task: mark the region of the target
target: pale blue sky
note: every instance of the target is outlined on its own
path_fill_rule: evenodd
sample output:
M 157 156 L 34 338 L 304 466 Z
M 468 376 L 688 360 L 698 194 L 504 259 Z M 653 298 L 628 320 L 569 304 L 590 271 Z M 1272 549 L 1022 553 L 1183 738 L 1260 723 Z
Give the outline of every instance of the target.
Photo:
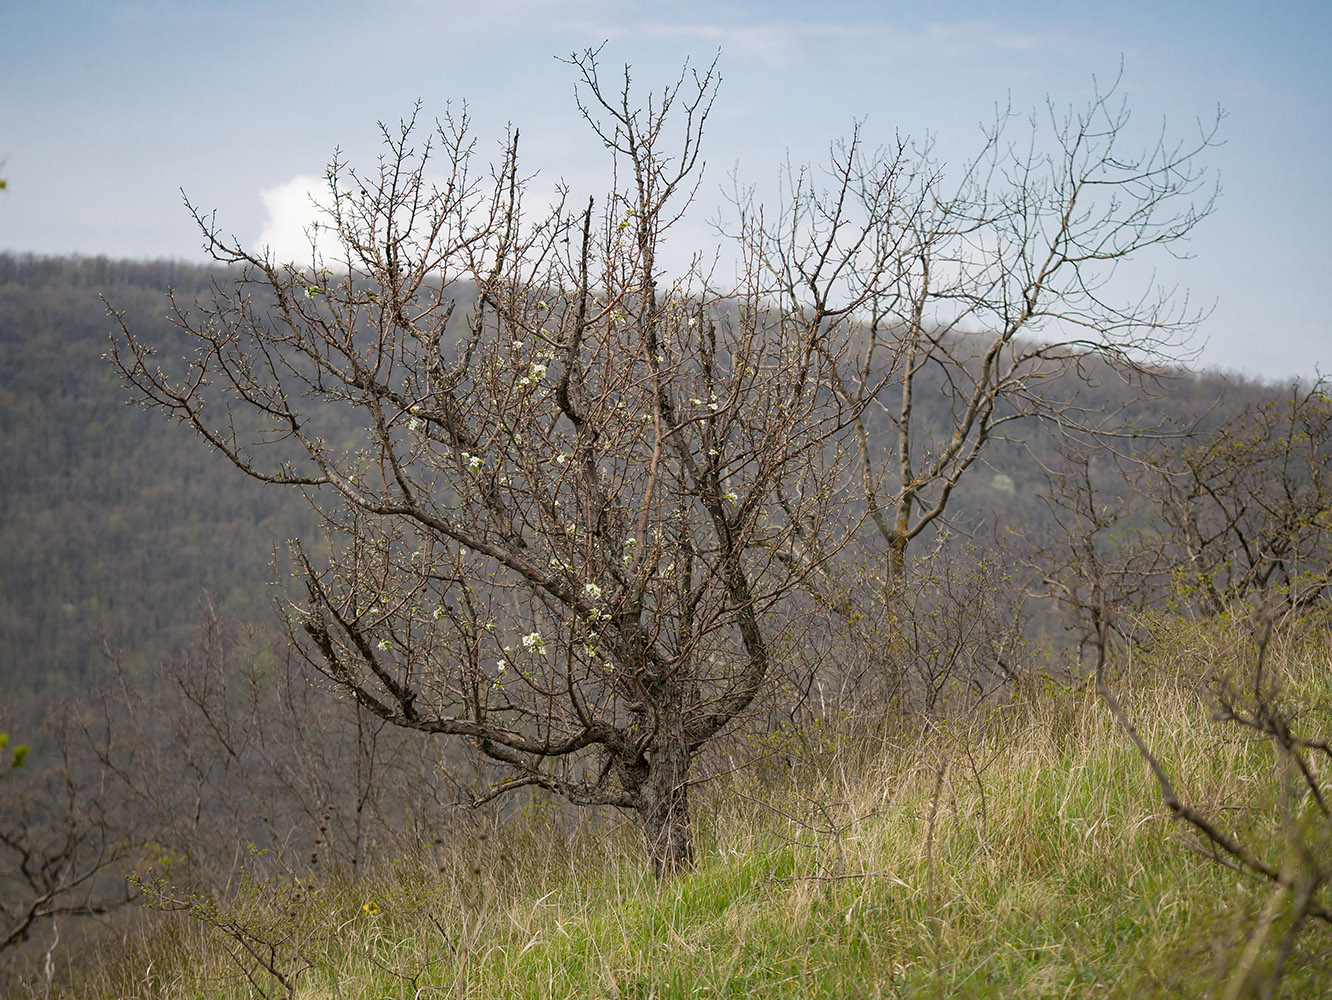
M 707 241 L 706 222 L 733 165 L 746 180 L 769 183 L 782 159 L 816 160 L 860 119 L 872 144 L 932 131 L 946 160 L 964 160 L 997 102 L 1022 110 L 1045 103 L 1084 105 L 1094 85 L 1123 71 L 1122 87 L 1144 141 L 1161 127 L 1185 137 L 1222 107 L 1224 144 L 1205 160 L 1223 185 L 1218 211 L 1197 230 L 1190 261 L 1166 261 L 1158 277 L 1217 307 L 1203 328 L 1203 364 L 1279 377 L 1332 371 L 1329 163 L 1332 159 L 1332 4 L 1308 2 L 1119 2 L 1091 5 L 1017 0 L 1007 3 L 729 3 L 503 0 L 492 2 L 301 0 L 97 0 L 7 0 L 0 15 L 0 154 L 10 189 L 0 194 L 0 250 L 200 259 L 199 236 L 181 205 L 179 188 L 247 243 L 282 235 L 270 213 L 299 176 L 319 176 L 336 146 L 363 164 L 375 155 L 376 119 L 397 120 L 420 97 L 427 117 L 465 100 L 484 140 L 497 139 L 510 119 L 523 130 L 525 165 L 549 185 L 562 177 L 585 193 L 601 192 L 603 159 L 572 105 L 573 72 L 554 58 L 606 40 L 605 64 L 633 63 L 637 81 L 658 87 L 673 77 L 684 57 L 707 63 L 719 49 L 722 86 L 705 149 L 709 168 L 687 239 Z

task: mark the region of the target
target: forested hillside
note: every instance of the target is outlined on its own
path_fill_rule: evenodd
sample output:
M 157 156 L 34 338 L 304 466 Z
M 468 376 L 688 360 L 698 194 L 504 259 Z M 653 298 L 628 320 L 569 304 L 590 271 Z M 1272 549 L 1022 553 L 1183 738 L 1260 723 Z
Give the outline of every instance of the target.
M 272 622 L 269 587 L 286 540 L 298 536 L 318 544 L 314 520 L 298 493 L 262 487 L 216 457 L 190 430 L 126 404 L 127 392 L 103 356 L 116 323 L 107 309 L 116 309 L 143 339 L 162 344 L 166 362 L 187 346 L 169 318 L 168 289 L 185 305 L 207 293 L 215 272 L 178 263 L 0 256 L 0 501 L 0 675 L 9 703 L 86 685 L 102 661 L 98 640 L 111 637 L 138 666 L 159 662 L 184 645 L 200 619 L 199 599 L 206 590 L 222 613 L 247 622 Z M 1050 515 L 1037 498 L 1046 487 L 1043 466 L 1055 464 L 1054 441 L 1034 419 L 1007 432 L 1019 440 L 994 442 L 985 464 L 963 480 L 949 509 L 955 541 L 974 537 L 985 547 L 999 535 L 1037 534 Z M 1161 382 L 1147 396 L 1108 373 L 1079 388 L 1079 405 L 1146 428 L 1172 421 L 1180 427 L 1208 414 L 1211 419 L 1272 393 L 1260 385 L 1185 374 Z M 949 415 L 927 381 L 917 400 L 921 427 L 945 428 Z M 891 433 L 886 416 L 869 412 L 873 433 Z
M 175 344 L 165 292 L 172 288 L 184 302 L 207 290 L 209 271 L 168 262 L 141 263 L 0 256 L 0 457 L 5 473 L 0 482 L 0 676 L 8 702 L 85 686 L 101 660 L 95 637 L 111 637 L 140 665 L 166 657 L 184 642 L 199 619 L 199 597 L 206 589 L 224 611 L 245 620 L 267 619 L 273 547 L 296 535 L 311 536 L 312 524 L 299 497 L 260 488 L 213 458 L 191 432 L 129 405 L 118 377 L 103 357 L 113 324 L 107 310 L 113 307 L 164 344 Z
M 1120 665 L 1135 718 L 1163 698 L 1173 714 L 1155 719 L 1153 741 L 1215 739 L 1191 723 L 1198 702 L 1179 693 L 1211 643 L 1232 643 L 1240 674 L 1265 656 L 1269 638 L 1229 619 L 1241 605 L 1286 607 L 1295 625 L 1280 667 L 1301 692 L 1291 708 L 1261 692 L 1229 720 L 1272 739 L 1278 759 L 1302 760 L 1289 723 L 1319 721 L 1327 702 L 1313 668 L 1327 591 L 1326 463 L 1331 415 L 1320 385 L 1306 391 L 1179 373 L 1127 380 L 1088 358 L 1046 385 L 1075 424 L 1107 433 L 1059 437 L 1038 417 L 1007 423 L 952 493 L 943 535 L 925 534 L 912 546 L 911 584 L 882 609 L 875 593 L 858 610 L 850 599 L 783 652 L 783 672 L 799 686 L 788 703 L 758 704 L 705 761 L 699 885 L 727 900 L 757 893 L 778 902 L 761 925 L 808 926 L 806 946 L 783 942 L 757 960 L 756 984 L 807 948 L 836 970 L 829 982 L 924 983 L 924 965 L 865 958 L 836 934 L 825 943 L 812 895 L 771 894 L 772 885 L 838 885 L 833 908 L 888 910 L 867 871 L 892 868 L 932 894 L 896 918 L 905 926 L 938 926 L 935 905 L 999 915 L 994 931 L 908 941 L 903 954 L 950 953 L 949 977 L 992 964 L 987 938 L 1062 942 L 1085 968 L 1071 973 L 1055 960 L 1030 975 L 1117 982 L 1114 964 L 1147 969 L 1212 946 L 1223 969 L 1248 942 L 1259 897 L 1235 895 L 1230 874 L 1199 858 L 1177 886 L 1173 845 L 1140 814 L 1158 795 L 1085 683 L 1090 663 L 1070 654 L 1081 639 L 1096 639 L 1098 686 L 1112 628 L 1102 611 L 1113 602 L 1128 664 L 1150 652 L 1150 673 Z M 337 700 L 272 631 L 271 587 L 293 537 L 319 558 L 319 526 L 299 491 L 256 484 L 185 428 L 125 402 L 128 392 L 106 357 L 108 335 L 130 329 L 170 367 L 191 345 L 170 320 L 169 289 L 184 309 L 236 275 L 176 264 L 0 257 L 0 682 L 0 728 L 31 742 L 42 769 L 25 766 L 26 746 L 0 760 L 7 791 L 4 846 L 22 865 L 0 879 L 11 982 L 31 982 L 41 946 L 30 933 L 69 899 L 83 916 L 126 909 L 135 895 L 189 914 L 195 925 L 156 920 L 153 940 L 61 972 L 104 995 L 135 995 L 155 981 L 143 964 L 190 988 L 200 954 L 205 977 L 227 979 L 217 941 L 259 941 L 271 957 L 239 965 L 251 984 L 308 974 L 372 979 L 379 971 L 336 971 L 345 930 L 397 913 L 374 927 L 419 940 L 419 914 L 462 908 L 480 962 L 455 974 L 497 994 L 508 975 L 485 964 L 515 949 L 502 938 L 528 894 L 597 892 L 624 877 L 578 851 L 597 821 L 567 824 L 548 798 L 509 798 L 508 818 L 452 808 L 494 779 L 435 739 L 389 725 L 349 699 Z M 1153 933 L 1109 948 L 1106 929 L 1069 943 L 1065 918 L 1005 920 L 1004 886 L 1024 881 L 1072 912 L 1112 912 L 1117 925 L 1147 920 Z M 922 441 L 947 440 L 955 415 L 936 371 L 917 381 L 912 427 Z M 1279 811 L 1240 846 L 1242 864 L 1280 887 L 1283 874 L 1263 867 L 1293 829 Z M 1224 802 L 1240 802 L 1267 762 L 1209 763 Z M 1024 872 L 968 888 L 975 828 L 995 855 Z M 1068 836 L 1085 846 L 1092 830 L 1068 827 L 1113 812 L 1115 829 L 1079 867 Z M 1103 872 L 1148 858 L 1133 874 L 1143 899 L 1105 891 Z M 324 426 L 345 455 L 366 433 L 330 409 Z M 513 882 L 479 859 L 492 850 L 546 876 Z M 1296 983 L 1323 983 L 1318 956 L 1299 952 L 1287 964 Z M 434 974 L 397 956 L 369 961 L 405 982 Z M 895 420 L 890 408 L 865 411 L 870 439 L 891 442 Z M 649 975 L 658 944 L 613 943 Z M 1032 790 L 1072 754 L 1080 763 L 1032 805 Z M 1056 845 L 1036 870 L 1020 854 L 1031 838 Z M 393 879 L 439 868 L 426 897 Z M 1207 663 L 1219 705 L 1233 705 L 1226 673 Z M 698 915 L 682 922 L 672 941 L 717 929 Z M 848 577 L 885 580 L 887 573 L 843 558 Z M 849 848 L 862 831 L 904 849 Z M 773 800 L 777 811 L 736 812 L 724 803 Z M 877 802 L 900 779 L 913 806 Z M 677 955 L 672 964 L 706 980 L 718 974 Z M 1072 785 L 1091 759 L 1106 779 Z M 1128 996 L 1155 989 L 1152 975 L 1131 979 Z M 864 956 L 894 953 L 871 932 Z M 1024 982 L 1025 966 L 1003 967 L 1002 982 Z M 1241 929 L 1205 942 L 1223 917 Z M 633 883 L 649 911 L 657 890 Z M 622 837 L 606 864 L 625 865 Z M 955 881 L 935 890 L 935 864 Z M 324 914 L 347 911 L 331 934 Z M 739 844 L 751 859 L 729 868 Z M 1253 811 L 1274 810 L 1259 790 Z M 232 892 L 237 869 L 251 889 Z M 257 638 L 233 623 L 263 625 Z

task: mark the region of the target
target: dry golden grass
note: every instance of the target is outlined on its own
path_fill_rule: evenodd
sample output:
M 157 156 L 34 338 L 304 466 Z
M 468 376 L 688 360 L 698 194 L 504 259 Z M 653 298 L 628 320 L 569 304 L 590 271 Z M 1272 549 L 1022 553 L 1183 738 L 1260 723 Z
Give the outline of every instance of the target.
M 224 905 L 222 915 L 272 945 L 271 959 L 304 1000 L 362 997 L 1159 997 L 1222 996 L 1266 908 L 1275 925 L 1286 919 L 1279 894 L 1188 849 L 1189 832 L 1166 815 L 1151 775 L 1088 685 L 1047 688 L 983 715 L 852 737 L 836 729 L 773 738 L 787 767 L 750 770 L 704 787 L 698 812 L 699 864 L 689 875 L 658 885 L 645 871 L 634 830 L 601 819 L 566 837 L 539 819 L 513 825 L 491 840 L 409 851 L 353 879 L 328 878 L 297 896 L 288 881 L 255 884 Z M 1273 781 L 1273 756 L 1266 743 L 1212 722 L 1197 683 L 1199 666 L 1220 639 L 1179 626 L 1147 661 L 1126 664 L 1117 683 L 1126 707 L 1185 795 L 1278 858 L 1289 838 L 1289 814 Z M 70 992 L 81 997 L 243 997 L 285 994 L 250 955 L 235 959 L 237 938 L 180 915 L 147 920 L 145 934 L 103 957 Z M 1326 631 L 1311 641 L 1290 642 L 1275 657 L 1306 724 L 1332 734 L 1332 646 Z M 1287 969 L 1282 996 L 1332 996 L 1332 932 L 1310 922 Z

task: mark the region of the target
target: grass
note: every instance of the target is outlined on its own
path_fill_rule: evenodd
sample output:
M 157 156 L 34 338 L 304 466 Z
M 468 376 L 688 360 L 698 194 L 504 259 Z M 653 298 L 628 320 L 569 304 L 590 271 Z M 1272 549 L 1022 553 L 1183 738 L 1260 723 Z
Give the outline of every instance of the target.
M 984 716 L 852 739 L 831 731 L 782 750 L 791 767 L 749 772 L 705 786 L 698 809 L 698 865 L 688 875 L 659 885 L 647 874 L 633 829 L 590 821 L 566 837 L 538 816 L 485 839 L 410 851 L 352 879 L 332 875 L 314 883 L 274 880 L 244 886 L 211 919 L 240 929 L 229 935 L 185 914 L 161 915 L 87 969 L 71 996 L 192 998 L 287 995 L 251 954 L 232 959 L 244 934 L 303 1000 L 361 997 L 798 998 L 817 997 L 1221 997 L 1266 907 L 1279 922 L 1281 897 L 1187 848 L 1187 831 L 1166 816 L 1147 770 L 1087 686 L 1045 690 Z M 1123 700 L 1145 736 L 1191 801 L 1225 807 L 1232 824 L 1281 854 L 1283 809 L 1268 745 L 1214 724 L 1195 692 L 1176 642 L 1163 662 L 1135 666 Z M 1303 705 L 1302 723 L 1332 733 L 1332 657 L 1328 642 L 1286 651 L 1287 691 Z M 1332 932 L 1311 922 L 1288 965 L 1282 996 L 1332 997 Z

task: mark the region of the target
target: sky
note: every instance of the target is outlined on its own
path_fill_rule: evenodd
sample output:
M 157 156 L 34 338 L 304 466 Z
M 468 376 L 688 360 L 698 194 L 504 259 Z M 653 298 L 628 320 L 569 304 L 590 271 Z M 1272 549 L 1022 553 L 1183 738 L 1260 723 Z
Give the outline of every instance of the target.
M 603 44 L 602 66 L 632 65 L 634 82 L 649 91 L 674 81 L 685 59 L 703 67 L 717 57 L 722 83 L 704 141 L 706 173 L 687 224 L 674 235 L 678 243 L 707 250 L 733 176 L 771 192 L 782 164 L 817 162 L 858 124 L 869 145 L 929 137 L 946 168 L 966 162 L 998 108 L 1080 107 L 1115 81 L 1133 117 L 1125 137 L 1145 147 L 1160 134 L 1186 140 L 1223 111 L 1219 140 L 1200 160 L 1222 191 L 1214 213 L 1196 228 L 1184 259 L 1154 260 L 1155 278 L 1209 313 L 1192 345 L 1200 366 L 1277 379 L 1332 374 L 1328 296 L 1332 289 L 1332 113 L 1332 3 L 1129 0 L 1090 5 L 1023 0 L 910 3 L 845 0 L 712 3 L 612 0 L 382 0 L 376 4 L 338 0 L 6 0 L 0 11 L 0 178 L 0 251 L 204 260 L 200 236 L 181 194 L 247 245 L 294 257 L 301 249 L 310 199 L 336 149 L 352 164 L 374 165 L 380 121 L 395 123 L 420 100 L 426 121 L 466 105 L 483 147 L 497 151 L 509 122 L 521 129 L 524 166 L 538 192 L 565 181 L 575 193 L 603 193 L 606 158 L 576 109 L 570 54 Z

